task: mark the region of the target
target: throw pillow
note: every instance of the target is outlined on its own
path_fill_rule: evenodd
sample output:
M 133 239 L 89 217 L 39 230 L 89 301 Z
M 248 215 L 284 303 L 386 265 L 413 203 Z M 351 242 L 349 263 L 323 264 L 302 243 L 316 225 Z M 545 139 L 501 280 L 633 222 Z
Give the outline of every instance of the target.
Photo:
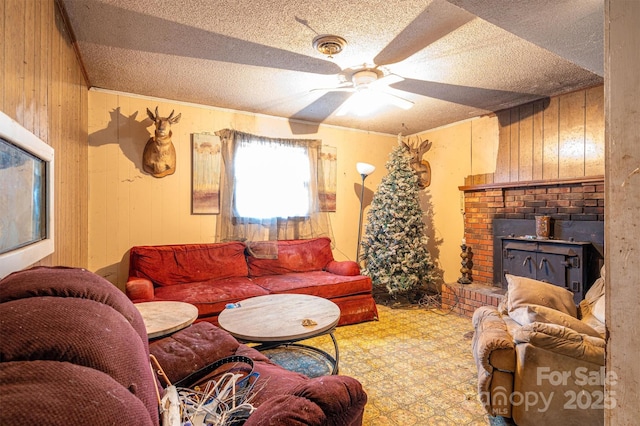
M 554 309 L 538 305 L 524 305 L 512 310 L 508 315 L 522 326 L 536 322 L 561 325 L 571 329 L 579 333 L 589 335 L 595 337 L 601 337 L 600 333 L 576 318 Z
M 600 321 L 594 316 L 592 311 L 588 310 L 586 313 L 582 312 L 582 316 L 580 317 L 580 321 L 588 325 L 592 328 L 598 332 L 603 339 L 606 337 L 606 329 L 605 324 Z
M 600 273 L 600 277 L 596 279 L 587 292 L 584 299 L 580 303 L 580 308 L 586 312 L 592 311 L 594 306 L 599 299 L 604 296 L 605 292 L 605 266 L 602 266 Z
M 519 307 L 525 305 L 540 305 L 563 312 L 573 317 L 577 317 L 577 309 L 573 297 L 573 293 L 568 290 L 558 286 L 529 278 L 505 274 L 508 284 L 508 308 L 510 312 Z
M 604 324 L 606 323 L 605 320 L 605 295 L 602 295 L 593 306 L 592 309 L 592 313 L 598 320 Z

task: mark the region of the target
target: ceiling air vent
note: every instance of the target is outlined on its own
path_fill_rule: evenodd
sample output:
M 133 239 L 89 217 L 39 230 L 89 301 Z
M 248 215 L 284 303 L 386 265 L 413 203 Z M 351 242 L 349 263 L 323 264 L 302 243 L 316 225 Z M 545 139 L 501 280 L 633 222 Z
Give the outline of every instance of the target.
M 318 51 L 329 58 L 333 58 L 333 56 L 341 52 L 347 43 L 345 39 L 339 36 L 333 35 L 319 35 L 313 39 L 312 46 Z

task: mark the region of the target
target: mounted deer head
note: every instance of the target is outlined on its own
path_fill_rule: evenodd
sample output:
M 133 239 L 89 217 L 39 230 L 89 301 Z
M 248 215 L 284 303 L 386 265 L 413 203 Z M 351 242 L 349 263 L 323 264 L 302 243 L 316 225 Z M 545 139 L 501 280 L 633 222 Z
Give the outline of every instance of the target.
M 147 107 L 147 113 L 150 119 L 154 121 L 155 127 L 155 134 L 148 141 L 144 149 L 143 156 L 143 169 L 155 177 L 163 177 L 174 173 L 176 166 L 176 152 L 171 140 L 172 133 L 171 129 L 171 125 L 180 122 L 181 114 L 173 117 L 174 109 L 168 117 L 160 117 L 158 111 L 158 106 L 153 114 Z
M 425 153 L 430 150 L 432 144 L 428 139 L 422 140 L 418 136 L 403 138 L 400 133 L 398 136 L 398 141 L 406 147 L 411 156 L 411 161 L 410 159 L 411 166 L 417 173 L 419 180 L 418 184 L 422 190 L 430 185 L 431 177 L 431 171 L 429 162 L 423 159 Z

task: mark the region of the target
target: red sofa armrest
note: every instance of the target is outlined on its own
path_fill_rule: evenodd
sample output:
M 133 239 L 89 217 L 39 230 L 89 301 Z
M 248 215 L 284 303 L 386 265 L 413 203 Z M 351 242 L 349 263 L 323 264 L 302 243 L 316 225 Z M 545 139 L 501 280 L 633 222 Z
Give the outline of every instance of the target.
M 298 385 L 287 394 L 275 396 L 261 403 L 256 410 L 246 421 L 245 426 L 295 425 L 316 426 L 362 426 L 364 408 L 367 401 L 367 395 L 359 381 L 351 377 L 336 375 L 313 378 Z
M 125 287 L 128 298 L 135 302 L 135 301 L 152 300 L 154 299 L 154 288 L 153 283 L 149 280 L 144 278 L 134 277 L 129 277 Z
M 347 276 L 355 276 L 360 275 L 360 266 L 354 261 L 347 260 L 343 261 L 331 261 L 324 267 L 325 271 L 338 275 Z

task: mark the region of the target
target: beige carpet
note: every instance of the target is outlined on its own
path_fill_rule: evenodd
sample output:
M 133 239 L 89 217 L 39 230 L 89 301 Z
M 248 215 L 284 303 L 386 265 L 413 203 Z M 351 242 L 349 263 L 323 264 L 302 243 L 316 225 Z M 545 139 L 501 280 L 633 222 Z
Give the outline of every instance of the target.
M 335 332 L 340 352 L 340 373 L 357 378 L 363 385 L 369 397 L 364 416 L 364 426 L 396 425 L 400 426 L 423 425 L 479 425 L 500 424 L 486 415 L 476 397 L 477 372 L 470 348 L 472 327 L 470 319 L 417 307 L 394 309 L 378 304 L 380 321 L 340 327 Z M 327 335 L 306 342 L 332 353 L 333 347 Z

